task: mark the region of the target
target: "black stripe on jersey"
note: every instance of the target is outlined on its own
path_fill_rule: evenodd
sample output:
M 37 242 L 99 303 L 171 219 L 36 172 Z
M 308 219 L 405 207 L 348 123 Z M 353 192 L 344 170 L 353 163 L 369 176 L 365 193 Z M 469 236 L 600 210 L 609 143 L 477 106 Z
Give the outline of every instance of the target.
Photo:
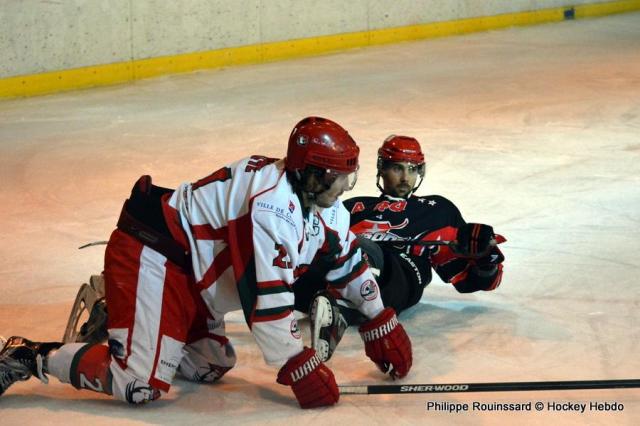
M 325 240 L 323 246 L 319 249 L 324 254 L 334 254 L 337 256 L 342 251 L 342 247 L 340 243 L 340 238 L 338 233 L 332 229 L 326 226 L 325 221 L 320 218 L 325 230 Z
M 257 285 L 256 274 L 255 257 L 252 256 L 247 263 L 247 266 L 242 275 L 237 281 L 237 288 L 245 319 L 250 328 L 252 327 L 251 317 L 257 297 Z
M 258 286 L 257 293 L 257 295 L 267 295 L 291 292 L 291 286 L 288 286 L 283 283 L 283 285 L 282 286 L 272 287 L 268 287 L 262 288 Z
M 274 308 L 264 309 L 256 309 L 254 316 L 257 318 L 263 317 L 278 316 L 282 315 L 283 316 L 294 309 L 294 305 L 283 306 Z
M 363 273 L 368 266 L 366 261 L 363 257 L 352 269 L 351 272 L 340 278 L 336 280 L 330 281 L 327 282 L 329 286 L 337 288 L 343 288 L 350 282 Z
M 349 251 L 346 255 L 336 260 L 335 266 L 331 269 L 337 269 L 342 266 L 354 256 L 357 252 L 359 248 L 359 245 L 356 239 L 354 239 L 351 244 Z

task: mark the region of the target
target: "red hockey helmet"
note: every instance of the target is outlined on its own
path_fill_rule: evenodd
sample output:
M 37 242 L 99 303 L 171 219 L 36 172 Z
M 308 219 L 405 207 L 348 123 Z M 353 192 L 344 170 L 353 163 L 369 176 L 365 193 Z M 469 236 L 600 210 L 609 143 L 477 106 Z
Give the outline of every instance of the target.
M 301 172 L 309 165 L 318 167 L 334 173 L 354 173 L 358 167 L 359 148 L 347 131 L 335 122 L 321 117 L 307 117 L 300 121 L 293 129 L 289 138 L 287 154 L 285 162 L 286 171 Z
M 403 136 L 390 135 L 392 136 L 387 137 L 378 151 L 378 171 L 382 168 L 384 162 L 408 162 L 420 166 L 424 164 L 424 155 L 421 150 L 419 142 L 414 138 Z

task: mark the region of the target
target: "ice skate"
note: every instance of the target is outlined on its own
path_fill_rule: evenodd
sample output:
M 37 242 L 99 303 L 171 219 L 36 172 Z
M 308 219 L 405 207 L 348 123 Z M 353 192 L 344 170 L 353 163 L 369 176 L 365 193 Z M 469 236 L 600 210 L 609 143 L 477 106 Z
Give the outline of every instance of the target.
M 63 337 L 63 342 L 99 343 L 107 340 L 107 309 L 105 300 L 104 279 L 102 275 L 95 275 L 90 278 L 89 284 L 84 284 L 80 287 L 70 314 L 66 328 Z M 83 317 L 88 319 L 81 323 Z
M 312 302 L 310 307 L 311 345 L 316 351 L 319 358 L 324 362 L 328 361 L 331 357 L 343 335 L 348 325 L 342 315 L 334 297 L 333 297 L 326 291 L 322 291 L 317 293 Z
M 107 310 L 105 298 L 101 298 L 95 302 L 90 312 L 88 320 L 81 326 L 75 339 L 75 342 L 92 344 L 106 341 L 108 337 L 107 324 Z
M 13 336 L 8 339 L 0 352 L 0 395 L 4 394 L 8 387 L 17 381 L 23 381 L 28 380 L 31 376 L 35 376 L 40 379 L 43 383 L 48 383 L 48 379 L 45 374 L 46 370 L 44 361 L 46 356 L 52 349 L 56 349 L 61 346 L 61 343 L 53 342 L 42 343 L 38 342 L 34 342 L 18 336 Z

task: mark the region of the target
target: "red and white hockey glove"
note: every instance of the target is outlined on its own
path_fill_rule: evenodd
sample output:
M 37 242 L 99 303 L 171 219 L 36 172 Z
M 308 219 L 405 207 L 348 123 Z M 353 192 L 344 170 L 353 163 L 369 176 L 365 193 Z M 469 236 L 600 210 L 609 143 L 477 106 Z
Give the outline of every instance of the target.
M 383 373 L 389 373 L 392 378 L 403 378 L 409 371 L 412 364 L 412 349 L 411 342 L 403 327 L 398 321 L 396 314 L 393 308 L 387 307 L 373 319 L 360 326 L 359 331 L 364 342 L 366 355 L 374 362 Z
M 277 382 L 281 384 L 291 386 L 301 408 L 311 408 L 332 405 L 338 402 L 339 398 L 339 390 L 332 371 L 323 363 L 319 359 L 314 349 L 305 347 L 303 351 L 289 360 L 280 370 L 277 377 Z

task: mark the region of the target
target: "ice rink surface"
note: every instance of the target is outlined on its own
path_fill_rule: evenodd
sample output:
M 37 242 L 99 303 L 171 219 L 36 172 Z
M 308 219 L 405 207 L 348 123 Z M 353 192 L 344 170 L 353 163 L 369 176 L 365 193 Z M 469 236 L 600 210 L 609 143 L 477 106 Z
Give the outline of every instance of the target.
M 509 240 L 502 248 L 507 258 L 502 286 L 494 292 L 459 295 L 450 285 L 433 280 L 420 304 L 400 316 L 414 344 L 414 367 L 403 383 L 436 383 L 640 378 L 640 45 L 640 13 L 370 48 L 299 60 L 194 73 L 105 88 L 0 103 L 0 224 L 0 335 L 19 334 L 35 340 L 59 340 L 79 284 L 101 270 L 104 245 L 78 250 L 82 243 L 107 239 L 135 179 L 150 173 L 158 185 L 171 186 L 203 177 L 227 162 L 252 154 L 283 157 L 289 132 L 300 117 L 322 115 L 343 124 L 362 147 L 360 180 L 351 195 L 375 194 L 375 154 L 383 138 L 392 133 L 418 137 L 427 155 L 427 175 L 419 194 L 442 194 L 456 203 L 467 221 L 489 223 Z M 130 407 L 95 393 L 78 391 L 53 379 L 46 387 L 35 379 L 12 386 L 0 399 L 0 424 L 31 424 L 385 424 L 404 425 L 427 424 L 639 424 L 640 389 L 423 395 L 343 396 L 338 407 L 300 411 L 289 389 L 275 383 L 276 370 L 266 365 L 239 312 L 227 316 L 228 333 L 238 352 L 238 365 L 217 385 L 198 385 L 178 379 L 165 399 L 143 407 Z M 357 332 L 350 329 L 330 364 L 341 384 L 389 384 L 366 357 Z M 543 402 L 542 412 L 473 411 L 473 401 L 485 404 Z M 469 403 L 469 411 L 459 414 L 425 409 L 428 402 Z M 585 413 L 549 410 L 547 403 L 587 403 Z M 590 411 L 589 402 L 622 403 L 623 412 Z

